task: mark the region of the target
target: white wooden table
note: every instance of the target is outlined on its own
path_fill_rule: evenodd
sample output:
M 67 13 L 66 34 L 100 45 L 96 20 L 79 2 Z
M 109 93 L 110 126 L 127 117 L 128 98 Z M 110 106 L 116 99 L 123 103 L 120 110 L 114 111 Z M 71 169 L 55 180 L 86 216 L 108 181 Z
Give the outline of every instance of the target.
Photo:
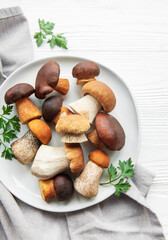
M 86 57 L 103 63 L 112 69 L 126 82 L 132 91 L 139 108 L 141 128 L 141 147 L 138 161 L 147 168 L 155 172 L 156 176 L 150 189 L 147 199 L 149 204 L 159 217 L 166 237 L 168 240 L 168 136 L 168 1 L 164 0 L 84 0 L 49 0 L 45 1 L 39 0 L 0 0 L 0 7 L 20 6 L 28 20 L 34 48 L 35 58 L 57 55 L 74 55 Z M 37 49 L 33 35 L 38 29 L 38 18 L 55 22 L 55 32 L 65 32 L 68 40 L 68 50 L 63 50 L 57 47 L 51 50 L 47 44 Z

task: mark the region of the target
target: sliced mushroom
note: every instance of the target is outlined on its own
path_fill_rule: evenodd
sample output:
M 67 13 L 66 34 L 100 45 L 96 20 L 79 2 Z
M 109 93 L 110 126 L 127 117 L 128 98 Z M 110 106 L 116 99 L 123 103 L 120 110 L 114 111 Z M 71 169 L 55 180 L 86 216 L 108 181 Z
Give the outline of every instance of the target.
M 48 201 L 50 199 L 54 197 L 59 201 L 62 201 L 69 200 L 72 196 L 74 192 L 74 188 L 72 180 L 69 175 L 65 174 L 60 174 L 55 177 L 55 178 L 48 180 L 39 180 L 39 184 L 41 195 L 44 201 Z
M 89 160 L 86 165 L 82 173 L 75 179 L 74 186 L 75 190 L 79 193 L 85 197 L 94 197 L 96 196 L 98 192 L 99 182 L 101 176 L 104 168 L 107 168 L 109 165 L 109 159 L 108 155 L 104 152 L 100 150 L 95 150 L 89 154 Z
M 17 84 L 8 90 L 5 95 L 5 101 L 7 105 L 11 104 L 16 103 L 16 106 L 18 113 L 19 118 L 22 124 L 33 119 L 42 117 L 40 112 L 34 104 L 28 97 L 35 92 L 34 88 L 29 84 L 25 83 L 19 83 L 21 84 Z
M 113 110 L 116 104 L 116 100 L 115 96 L 113 92 L 105 83 L 98 81 L 92 81 L 94 82 L 89 82 L 84 85 L 82 89 L 82 94 L 86 96 L 70 104 L 69 104 L 75 113 L 82 115 L 88 118 L 90 123 L 94 123 L 93 122 L 97 114 L 103 106 L 103 108 L 104 112 L 109 112 Z
M 51 178 L 56 175 L 60 173 L 61 173 L 69 168 L 75 174 L 79 174 L 84 168 L 84 161 L 83 152 L 81 146 L 78 144 L 65 144 L 64 147 L 56 147 L 45 145 L 40 145 L 42 146 L 38 150 L 31 168 L 31 173 L 37 177 L 45 180 Z
M 118 120 L 114 117 L 108 114 L 104 113 L 98 113 L 95 120 L 95 126 L 96 128 L 87 135 L 88 139 L 97 147 L 100 148 L 103 146 L 112 151 L 121 150 L 125 144 L 125 134 L 124 130 Z
M 100 72 L 100 70 L 96 63 L 95 63 L 91 61 L 86 61 L 79 63 L 73 68 L 72 73 L 73 77 L 76 78 L 77 78 L 77 83 L 78 85 L 82 85 L 86 83 L 92 81 L 96 81 L 95 76 L 98 76 Z

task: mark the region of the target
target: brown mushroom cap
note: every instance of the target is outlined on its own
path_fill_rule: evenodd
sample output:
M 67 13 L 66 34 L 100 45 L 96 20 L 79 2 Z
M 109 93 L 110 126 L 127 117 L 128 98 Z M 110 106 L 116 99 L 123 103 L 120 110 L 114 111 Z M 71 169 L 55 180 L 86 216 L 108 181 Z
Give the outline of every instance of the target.
M 67 158 L 70 162 L 70 167 L 71 171 L 75 174 L 78 174 L 82 172 L 84 168 L 84 158 L 82 149 L 80 145 L 80 144 L 77 143 L 73 144 L 69 143 L 65 143 L 64 147 L 66 152 L 66 156 Z
M 120 150 L 125 144 L 125 134 L 123 129 L 117 119 L 110 115 L 105 113 L 98 113 L 95 120 L 95 124 L 97 132 L 97 133 L 100 139 L 108 149 L 113 151 L 118 150 Z
M 35 92 L 35 90 L 30 84 L 24 83 L 19 83 L 21 84 L 17 84 L 9 89 L 6 93 L 4 98 L 6 103 L 6 104 L 10 105 L 8 104 L 12 104 L 14 103 L 22 98 L 28 97 Z
M 40 99 L 44 99 L 46 95 L 52 92 L 55 88 L 57 84 L 59 79 L 60 69 L 59 65 L 54 61 L 50 61 L 48 62 L 42 66 L 38 72 L 36 79 L 35 88 L 35 93 L 36 97 Z
M 56 196 L 57 200 L 62 201 L 67 200 L 71 198 L 74 192 L 74 188 L 72 180 L 69 175 L 63 174 L 61 174 L 56 176 L 53 183 L 54 183 L 54 187 L 56 194 Z
M 94 78 L 94 77 L 99 75 L 100 71 L 100 70 L 96 63 L 95 63 L 91 61 L 85 61 L 83 62 L 82 62 L 78 64 L 73 68 L 72 73 L 73 77 L 77 78 L 78 79 L 85 79 Z
M 70 115 L 64 116 L 60 118 L 59 119 L 56 126 L 56 132 L 61 133 L 70 133 L 79 134 L 87 131 L 90 127 L 90 125 L 88 119 L 81 115 L 80 115 L 72 114 L 74 115 Z
M 111 112 L 114 108 L 116 104 L 116 99 L 114 94 L 110 87 L 108 87 L 105 83 L 98 81 L 92 81 L 85 84 L 82 89 L 82 94 L 84 95 L 89 94 L 93 96 L 93 97 L 97 99 L 102 106 L 105 112 Z
M 104 151 L 100 150 L 96 150 L 92 152 L 89 154 L 89 160 L 93 162 L 99 166 L 99 167 L 103 168 L 107 168 L 109 165 L 110 160 L 108 156 Z
M 61 96 L 52 96 L 48 98 L 47 98 L 42 105 L 42 113 L 43 117 L 46 121 L 51 122 L 54 118 L 61 110 L 63 99 Z

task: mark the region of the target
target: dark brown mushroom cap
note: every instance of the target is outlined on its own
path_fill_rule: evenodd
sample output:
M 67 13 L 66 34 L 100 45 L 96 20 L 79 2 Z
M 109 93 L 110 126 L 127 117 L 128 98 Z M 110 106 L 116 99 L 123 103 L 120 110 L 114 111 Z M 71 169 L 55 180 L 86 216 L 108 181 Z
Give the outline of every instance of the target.
M 61 175 L 57 175 L 54 180 L 54 187 L 56 194 L 56 196 L 57 200 L 62 201 L 70 199 L 74 192 L 74 188 L 73 183 L 71 179 L 68 175 L 64 174 L 59 174 Z
M 38 72 L 36 79 L 35 88 L 35 93 L 36 97 L 40 99 L 44 99 L 46 95 L 52 92 L 55 88 L 57 84 L 59 79 L 60 69 L 59 65 L 54 61 L 50 61 L 48 62 L 42 66 Z
M 83 62 L 82 62 L 78 64 L 73 68 L 72 73 L 73 77 L 79 79 L 85 79 L 94 78 L 94 77 L 99 75 L 100 71 L 100 70 L 97 64 L 91 61 L 85 61 Z
M 95 120 L 95 124 L 97 132 L 97 133 L 100 139 L 108 149 L 113 151 L 118 150 L 120 150 L 125 144 L 125 134 L 123 129 L 121 125 L 116 118 L 108 114 L 104 113 L 98 113 Z
M 8 104 L 12 104 L 14 103 L 20 99 L 26 97 L 28 97 L 35 92 L 35 90 L 30 84 L 24 83 L 19 83 L 21 84 L 17 84 L 9 89 L 6 93 L 4 98 L 6 103 L 6 104 L 10 105 Z
M 61 110 L 63 99 L 61 96 L 52 96 L 48 98 L 47 98 L 42 105 L 42 113 L 43 117 L 46 121 L 51 122 L 54 118 Z

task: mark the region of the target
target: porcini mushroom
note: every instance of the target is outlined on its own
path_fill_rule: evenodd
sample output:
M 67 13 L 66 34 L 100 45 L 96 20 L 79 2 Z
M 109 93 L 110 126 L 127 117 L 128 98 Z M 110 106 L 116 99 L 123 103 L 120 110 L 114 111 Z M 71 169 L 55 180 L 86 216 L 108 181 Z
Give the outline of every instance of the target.
M 96 63 L 95 63 L 91 61 L 86 61 L 79 63 L 73 68 L 72 73 L 73 77 L 76 78 L 77 78 L 77 83 L 78 85 L 82 85 L 86 83 L 92 81 L 96 81 L 95 76 L 98 76 L 100 72 L 100 70 Z
M 33 120 L 28 123 L 29 128 L 30 128 L 23 137 L 13 142 L 11 145 L 12 150 L 15 157 L 21 164 L 28 164 L 32 162 L 41 144 L 48 144 L 51 138 L 52 133 L 51 130 L 47 124 L 41 120 L 37 119 Z
M 89 160 L 85 166 L 85 167 L 82 173 L 75 179 L 74 186 L 75 190 L 79 193 L 85 197 L 94 197 L 96 196 L 98 192 L 99 182 L 101 176 L 104 168 L 107 168 L 109 165 L 109 159 L 108 155 L 104 152 L 100 150 L 95 150 L 89 154 Z
M 69 90 L 69 83 L 68 79 L 59 78 L 60 72 L 60 68 L 58 64 L 54 61 L 49 61 L 42 66 L 38 72 L 36 79 L 35 88 L 35 93 L 36 97 L 40 99 L 44 99 L 46 96 L 46 95 L 50 93 L 54 90 L 56 90 L 61 93 L 65 95 Z
M 71 115 L 75 114 L 73 113 L 67 108 L 63 106 L 62 105 L 63 100 L 62 97 L 58 96 L 53 96 L 48 98 L 44 101 L 44 102 L 42 106 L 42 113 L 43 117 L 46 121 L 51 122 L 51 121 L 56 125 L 58 121 L 58 119 L 62 117 L 63 116 Z M 84 133 L 78 134 L 79 135 L 73 134 L 64 133 L 62 136 L 61 140 L 62 142 L 71 143 L 79 143 L 84 142 L 88 140 Z
M 58 114 L 61 110 L 63 99 L 61 96 L 52 96 L 50 97 L 49 97 L 43 102 L 42 107 L 42 114 L 44 119 L 48 122 L 54 121 L 53 120 Z
M 103 113 L 98 113 L 95 120 L 95 129 L 92 131 L 87 135 L 89 140 L 97 147 L 100 148 L 103 146 L 112 151 L 121 150 L 125 144 L 125 134 L 124 130 L 118 120 L 114 117 L 109 114 Z
M 44 201 L 48 201 L 50 199 L 54 197 L 59 201 L 62 201 L 69 200 L 72 196 L 74 192 L 74 188 L 72 180 L 69 175 L 65 174 L 60 174 L 55 177 L 55 178 L 48 180 L 39 180 L 39 184 L 41 195 Z
M 56 175 L 68 169 L 70 169 L 72 173 L 77 174 L 79 174 L 84 168 L 84 161 L 83 152 L 81 147 L 80 144 L 65 144 L 64 147 L 56 147 L 45 145 L 41 145 L 36 155 L 33 163 L 31 169 L 31 173 L 35 176 L 37 177 L 45 180 L 51 178 Z
M 89 82 L 84 85 L 82 89 L 82 94 L 85 95 L 85 96 L 78 100 L 70 104 L 69 104 L 75 113 L 82 115 L 89 119 L 89 121 L 91 124 L 94 120 L 97 114 L 100 110 L 102 107 L 105 112 L 111 112 L 114 108 L 116 104 L 116 100 L 115 96 L 113 92 L 105 83 L 98 81 L 92 81 L 94 82 Z
M 90 126 L 89 121 L 83 116 L 74 114 L 72 115 L 63 116 L 61 115 L 60 117 L 55 128 L 57 133 L 62 133 L 63 135 L 61 140 L 64 142 L 75 143 L 79 143 L 87 141 L 87 139 L 84 133 L 85 132 L 90 128 Z
M 41 143 L 30 130 L 28 130 L 23 137 L 15 141 L 11 144 L 11 148 L 14 155 L 17 160 L 22 164 L 28 164 L 32 162 L 35 156 L 37 151 L 41 144 Z
M 17 84 L 9 89 L 6 93 L 4 98 L 7 105 L 11 104 L 16 103 L 16 106 L 18 113 L 19 118 L 22 124 L 33 119 L 42 117 L 40 112 L 34 104 L 28 97 L 35 92 L 34 88 L 29 84 L 25 83 L 19 83 L 21 84 Z

